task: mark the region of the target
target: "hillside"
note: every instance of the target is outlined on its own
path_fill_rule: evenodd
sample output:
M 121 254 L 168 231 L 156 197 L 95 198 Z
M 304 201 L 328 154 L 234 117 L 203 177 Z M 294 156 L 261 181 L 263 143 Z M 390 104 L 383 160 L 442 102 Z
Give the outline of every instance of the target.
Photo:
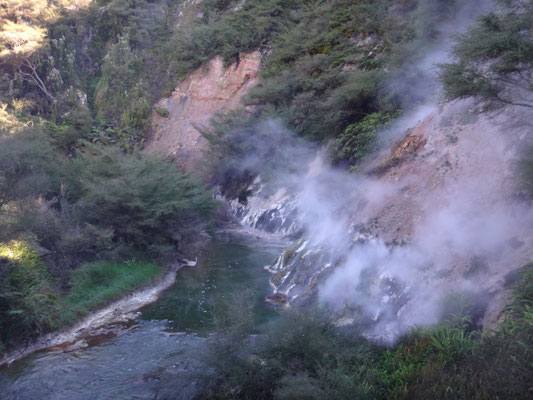
M 150 342 L 158 365 L 134 361 L 144 374 L 120 380 L 121 398 L 132 398 L 138 384 L 140 398 L 345 399 L 436 398 L 527 399 L 533 389 L 532 273 L 533 245 L 531 118 L 533 114 L 533 1 L 333 0 L 1 0 L 0 11 L 0 354 L 28 354 L 43 335 L 72 327 L 138 289 L 161 286 L 163 273 L 183 265 L 200 266 L 197 272 L 178 272 L 177 281 L 154 307 L 162 311 L 129 309 L 122 322 L 104 323 L 68 344 L 57 343 L 63 354 L 82 355 L 74 373 L 85 370 L 84 351 L 114 350 L 122 338 Z M 12 398 L 70 395 L 66 379 L 35 392 L 36 369 L 16 365 L 24 379 L 14 380 L 0 370 L 0 384 Z M 159 362 L 183 350 L 166 351 L 161 341 L 180 336 L 203 351 L 187 350 L 183 370 Z M 80 383 L 79 398 L 118 394 Z M 266 267 L 271 281 L 253 269 L 274 251 L 277 255 Z M 224 281 L 220 271 L 244 282 L 240 290 Z M 206 300 L 217 285 L 227 290 Z

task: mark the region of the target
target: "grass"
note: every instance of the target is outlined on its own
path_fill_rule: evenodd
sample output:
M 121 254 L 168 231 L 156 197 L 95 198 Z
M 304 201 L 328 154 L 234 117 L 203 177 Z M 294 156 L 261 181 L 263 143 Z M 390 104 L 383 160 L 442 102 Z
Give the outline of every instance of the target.
M 162 273 L 161 267 L 150 263 L 134 262 L 114 263 L 105 262 L 91 263 L 72 272 L 72 286 L 70 292 L 64 299 L 64 316 L 65 322 L 69 322 L 105 305 L 145 285 Z
M 113 262 L 98 262 L 86 264 L 72 271 L 70 275 L 70 288 L 63 297 L 56 282 L 48 271 L 31 243 L 21 240 L 0 245 L 0 354 L 25 340 L 56 329 L 72 324 L 90 312 L 100 308 L 146 285 L 163 273 L 162 268 L 152 263 L 132 261 L 119 263 Z

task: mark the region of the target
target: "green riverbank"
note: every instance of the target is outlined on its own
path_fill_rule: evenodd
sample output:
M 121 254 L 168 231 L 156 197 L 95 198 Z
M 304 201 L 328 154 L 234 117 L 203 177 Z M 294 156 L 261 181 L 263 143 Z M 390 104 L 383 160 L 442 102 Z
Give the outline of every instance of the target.
M 0 354 L 30 338 L 34 338 L 45 333 L 71 325 L 90 313 L 134 291 L 147 285 L 163 274 L 163 268 L 147 262 L 130 261 L 125 263 L 105 262 L 89 263 L 71 272 L 67 290 L 59 290 L 54 279 L 49 274 L 34 250 L 22 242 L 14 242 L 9 245 L 0 247 L 0 257 L 10 260 L 8 273 L 2 283 L 4 289 L 0 298 L 0 310 L 2 314 L 0 321 Z

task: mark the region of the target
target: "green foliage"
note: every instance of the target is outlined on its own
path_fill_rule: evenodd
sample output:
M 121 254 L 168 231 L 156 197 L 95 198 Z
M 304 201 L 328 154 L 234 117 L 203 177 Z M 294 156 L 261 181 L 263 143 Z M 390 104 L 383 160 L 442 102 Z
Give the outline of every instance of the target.
M 386 127 L 394 116 L 393 114 L 379 113 L 374 113 L 363 118 L 360 122 L 349 125 L 337 139 L 333 143 L 330 152 L 331 158 L 334 163 L 346 162 L 350 165 L 354 166 L 366 157 L 373 147 L 375 136 L 379 129 Z
M 102 2 L 90 2 L 72 11 L 59 7 L 53 9 L 53 17 L 33 18 L 47 33 L 47 40 L 35 42 L 24 66 L 6 67 L 2 89 L 9 97 L 36 100 L 31 113 L 44 115 L 60 127 L 61 145 L 71 152 L 80 137 L 98 142 L 118 144 L 128 153 L 142 144 L 149 131 L 152 104 L 189 72 L 219 54 L 228 63 L 238 61 L 240 53 L 259 49 L 265 52 L 260 85 L 250 94 L 248 101 L 264 116 L 282 116 L 297 133 L 319 140 L 338 136 L 349 125 L 374 112 L 395 110 L 399 105 L 393 95 L 384 95 L 381 89 L 388 76 L 383 70 L 387 64 L 403 65 L 391 61 L 390 53 L 401 54 L 399 49 L 414 41 L 436 37 L 435 23 L 452 15 L 457 2 L 413 1 L 372 0 L 317 2 L 298 0 L 253 0 L 242 3 L 231 0 L 206 1 L 199 5 L 184 4 L 177 0 L 114 0 Z M 81 129 L 69 120 L 72 110 L 83 110 L 93 127 Z M 17 0 L 9 0 L 4 20 L 15 21 L 20 4 Z M 8 48 L 5 57 L 10 58 L 14 49 Z M 425 21 L 425 25 L 416 24 L 417 19 Z M 412 53 L 409 60 L 417 62 Z
M 154 156 L 134 154 L 126 155 L 115 149 L 90 146 L 72 162 L 65 176 L 65 190 L 66 198 L 77 203 L 84 212 L 82 219 L 86 223 L 111 229 L 114 233 L 114 240 L 144 250 L 173 245 L 178 232 L 183 231 L 196 219 L 208 217 L 215 204 L 211 199 L 211 194 L 202 188 L 199 183 L 180 172 L 175 165 Z
M 168 118 L 169 117 L 169 113 L 168 109 L 161 107 L 156 107 L 155 110 L 157 113 L 159 115 L 164 118 Z
M 71 287 L 67 296 L 62 300 L 64 309 L 62 315 L 63 323 L 71 323 L 87 313 L 121 297 L 141 287 L 161 274 L 162 269 L 154 264 L 131 261 L 133 262 L 120 263 L 98 262 L 85 265 L 73 271 L 71 275 Z
M 36 101 L 32 113 L 46 116 L 69 134 L 61 135 L 65 139 L 71 137 L 75 142 L 74 131 L 79 128 L 70 121 L 73 110 L 84 109 L 90 125 L 94 118 L 105 119 L 110 127 L 105 133 L 113 143 L 119 143 L 127 152 L 141 144 L 149 126 L 152 104 L 175 79 L 169 71 L 167 40 L 171 34 L 177 14 L 178 0 L 159 0 L 155 1 L 135 0 L 113 0 L 102 6 L 101 2 L 77 2 L 77 7 L 63 8 L 68 0 L 55 2 L 49 7 L 42 6 L 41 2 L 30 10 L 21 6 L 19 0 L 8 0 L 0 15 L 0 34 L 12 38 L 8 24 L 12 21 L 30 31 L 23 52 L 19 55 L 19 47 L 12 45 L 0 49 L 4 79 L 1 83 L 1 90 L 10 98 L 31 99 Z M 78 136 L 85 137 L 88 129 L 84 129 Z M 21 16 L 30 18 L 30 21 L 20 21 Z
M 208 219 L 215 203 L 202 185 L 182 173 L 172 164 L 160 158 L 139 153 L 126 154 L 115 148 L 85 144 L 84 151 L 79 150 L 82 139 L 67 126 L 47 122 L 43 126 L 23 127 L 17 132 L 0 136 L 0 277 L 0 342 L 9 346 L 57 327 L 59 323 L 70 323 L 87 311 L 125 293 L 155 274 L 153 264 L 138 263 L 134 269 L 125 269 L 114 263 L 106 263 L 91 267 L 90 271 L 101 271 L 105 280 L 79 284 L 66 302 L 57 301 L 56 296 L 70 285 L 72 269 L 90 261 L 108 259 L 121 261 L 137 253 L 142 260 L 149 257 L 161 260 L 175 257 L 177 251 L 182 251 Z M 89 277 L 75 271 L 73 280 L 88 281 Z M 43 256 L 38 257 L 36 248 Z
M 191 70 L 198 67 L 204 62 L 219 54 L 227 63 L 231 63 L 239 59 L 239 53 L 249 52 L 267 44 L 270 39 L 291 24 L 293 17 L 291 12 L 306 2 L 299 0 L 252 0 L 244 3 L 236 10 L 231 10 L 229 6 L 230 2 L 219 3 L 214 8 L 212 2 L 206 2 L 202 10 L 204 15 L 203 19 L 183 28 L 175 35 L 171 49 L 171 55 L 176 58 L 173 63 L 177 76 L 182 77 Z
M 130 39 L 128 35 L 119 37 L 117 43 L 111 46 L 103 60 L 101 76 L 96 87 L 94 97 L 94 107 L 98 118 L 118 122 L 118 133 L 119 142 L 124 150 L 132 152 L 136 145 L 142 144 L 142 140 L 150 122 L 151 108 L 151 101 L 146 97 L 147 88 L 140 76 L 141 61 L 130 47 Z
M 454 99 L 478 96 L 483 100 L 487 101 L 533 107 L 527 99 L 523 99 L 524 92 L 533 91 L 533 80 L 531 76 L 531 69 L 533 65 L 533 41 L 532 37 L 533 17 L 533 1 L 508 0 L 499 2 L 503 5 L 501 12 L 484 15 L 475 26 L 466 33 L 459 37 L 453 51 L 455 59 L 453 63 L 441 65 L 441 81 L 444 87 L 446 99 Z
M 388 84 L 391 78 L 396 82 L 420 81 L 420 76 L 399 76 L 406 70 L 420 70 L 409 65 L 416 64 L 427 47 L 441 36 L 437 27 L 442 21 L 453 17 L 458 6 L 464 2 L 414 1 L 389 2 L 385 0 L 369 1 L 353 1 L 338 0 L 329 2 L 263 2 L 265 8 L 277 3 L 284 10 L 267 17 L 285 21 L 283 28 L 277 34 L 271 34 L 259 45 L 267 51 L 263 59 L 259 84 L 250 90 L 243 102 L 253 113 L 241 112 L 240 116 L 216 117 L 207 136 L 215 150 L 211 151 L 210 159 L 220 160 L 211 169 L 224 190 L 236 196 L 256 171 L 246 171 L 237 184 L 241 172 L 232 167 L 234 158 L 246 157 L 247 152 L 242 151 L 250 141 L 241 139 L 257 134 L 254 130 L 262 120 L 280 119 L 296 134 L 318 141 L 336 139 L 332 152 L 332 159 L 339 165 L 350 166 L 356 164 L 371 150 L 372 138 L 379 126 L 384 125 L 395 116 L 402 103 L 398 100 L 406 92 Z M 192 49 L 214 46 L 216 54 L 233 54 L 221 51 L 214 38 L 211 43 L 210 30 L 215 28 L 197 25 L 198 31 L 190 30 L 186 45 L 191 45 L 189 60 L 195 60 Z M 208 18 L 211 23 L 227 30 L 236 29 L 233 25 L 226 26 L 223 21 L 235 19 L 257 6 L 255 2 L 246 2 L 249 6 L 238 11 L 218 13 Z M 271 172 L 266 165 L 260 172 L 263 177 Z M 236 58 L 226 57 L 228 62 Z M 220 176 L 231 174 L 231 178 Z
M 19 342 L 23 338 L 33 337 L 54 327 L 59 310 L 59 306 L 57 302 L 56 293 L 51 277 L 46 269 L 35 248 L 29 241 L 17 240 L 4 244 L 0 243 L 0 341 L 9 345 L 15 342 Z
M 383 2 L 358 2 L 336 1 L 298 9 L 296 22 L 273 40 L 271 53 L 265 61 L 261 74 L 261 84 L 252 90 L 246 100 L 247 104 L 261 107 L 267 113 L 275 112 L 286 119 L 291 129 L 310 138 L 319 139 L 338 135 L 346 126 L 359 120 L 367 114 L 378 110 L 381 105 L 380 86 L 386 75 L 379 69 L 384 49 L 384 42 L 379 38 L 383 31 L 378 21 L 384 18 L 386 11 Z M 357 45 L 370 31 L 372 35 L 369 45 Z
M 50 185 L 49 173 L 52 160 L 52 149 L 45 137 L 39 129 L 29 128 L 18 134 L 4 137 L 0 137 L 0 216 L 14 206 L 13 202 L 31 196 L 48 193 Z
M 447 325 L 438 328 L 428 336 L 430 346 L 425 342 L 423 354 L 418 343 L 410 349 L 411 353 L 422 353 L 423 357 L 417 359 L 417 364 L 411 367 L 413 371 L 410 375 L 405 375 L 403 389 L 397 391 L 397 398 L 447 398 L 452 399 L 461 398 L 484 399 L 525 399 L 529 397 L 533 383 L 530 372 L 531 368 L 533 337 L 533 328 L 531 317 L 533 271 L 529 268 L 515 288 L 513 303 L 508 307 L 505 321 L 496 332 L 487 331 L 483 332 L 469 331 L 469 323 Z
M 96 309 L 144 285 L 161 274 L 162 269 L 156 265 L 134 261 L 122 263 L 99 262 L 86 265 L 73 271 L 70 277 L 70 289 L 67 296 L 61 297 L 58 289 L 31 241 L 19 240 L 0 245 L 0 342 L 8 346 L 19 344 L 24 340 L 74 322 L 79 318 Z
M 216 349 L 214 363 L 220 374 L 214 384 L 203 394 L 204 398 L 264 399 L 277 398 L 292 399 L 329 398 L 333 399 L 372 398 L 377 377 L 371 365 L 377 361 L 377 353 L 375 347 L 363 340 L 353 340 L 341 333 L 330 323 L 319 315 L 289 312 L 268 331 L 268 335 L 261 340 L 257 347 L 243 348 L 241 339 L 234 338 L 228 342 L 219 342 Z M 234 347 L 238 340 L 240 351 L 223 351 Z

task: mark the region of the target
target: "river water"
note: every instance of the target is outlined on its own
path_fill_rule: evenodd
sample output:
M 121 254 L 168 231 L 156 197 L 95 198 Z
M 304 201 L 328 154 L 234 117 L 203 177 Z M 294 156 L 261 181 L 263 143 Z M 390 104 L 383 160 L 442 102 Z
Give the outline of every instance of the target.
M 232 233 L 223 235 L 210 243 L 198 258 L 197 266 L 179 270 L 175 285 L 166 291 L 157 302 L 142 309 L 138 319 L 123 327 L 118 335 L 111 334 L 89 340 L 82 349 L 68 351 L 64 348 L 55 348 L 33 354 L 0 370 L 0 399 L 5 400 L 83 400 L 158 399 L 167 397 L 170 392 L 173 399 L 190 399 L 202 381 L 197 379 L 198 373 L 207 373 L 209 368 L 204 357 L 210 344 L 214 328 L 212 310 L 236 294 L 248 289 L 253 295 L 255 323 L 258 327 L 276 317 L 276 313 L 263 300 L 270 292 L 269 281 L 270 275 L 263 267 L 272 263 L 282 250 L 283 242 L 257 238 L 253 235 Z

